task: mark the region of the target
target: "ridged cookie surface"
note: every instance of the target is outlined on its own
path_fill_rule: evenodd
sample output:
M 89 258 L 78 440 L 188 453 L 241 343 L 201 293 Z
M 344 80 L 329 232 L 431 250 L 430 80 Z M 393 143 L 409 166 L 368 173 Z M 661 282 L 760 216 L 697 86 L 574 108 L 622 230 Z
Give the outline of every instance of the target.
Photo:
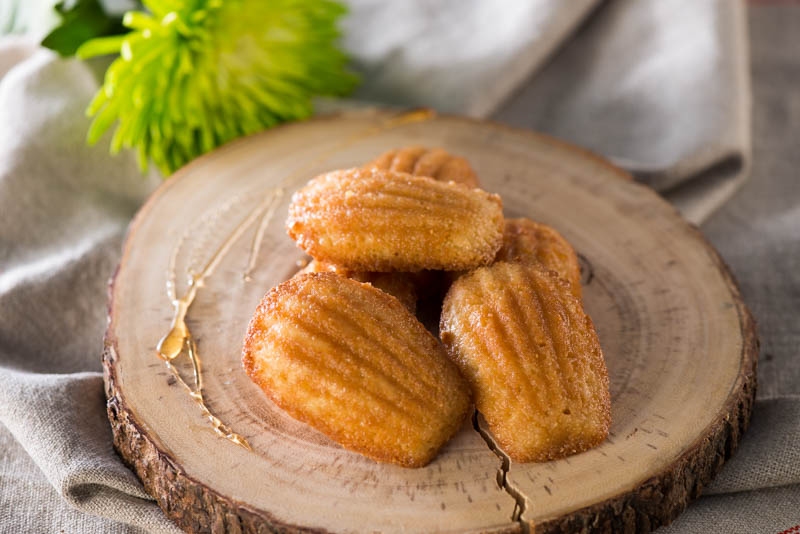
M 548 269 L 556 272 L 562 278 L 569 283 L 573 294 L 580 299 L 582 295 L 580 266 L 577 255 L 568 241 L 552 227 L 526 218 L 506 219 L 502 246 L 496 255 L 496 261 L 537 263 Z
M 287 222 L 287 232 L 311 257 L 356 271 L 418 271 L 426 269 L 465 270 L 490 263 L 501 245 L 504 225 L 501 198 L 478 189 L 470 189 L 451 183 L 440 182 L 428 177 L 372 168 L 335 171 L 317 177 L 293 195 Z
M 553 460 L 583 451 L 600 443 L 606 438 L 610 423 L 610 399 L 608 373 L 593 324 L 567 286 L 556 274 L 533 265 L 500 262 L 457 278 L 445 297 L 440 325 L 440 336 L 452 359 L 456 362 L 471 385 L 477 409 L 482 413 L 496 441 L 512 460 L 521 462 Z
M 363 167 L 368 168 L 374 167 L 380 169 L 404 172 L 415 175 L 432 177 L 440 181 L 459 183 L 475 189 L 480 186 L 477 174 L 465 158 L 453 155 L 440 148 L 428 149 L 420 145 L 387 151 Z
M 360 282 L 368 283 L 398 299 L 411 313 L 415 312 L 418 295 L 417 290 L 418 281 L 421 273 L 389 272 L 374 272 L 352 271 L 333 264 L 312 259 L 305 267 L 298 272 L 296 276 L 314 272 L 333 272 Z
M 269 291 L 260 304 L 249 326 L 243 348 L 243 366 L 250 378 L 280 407 L 297 419 L 308 423 L 345 447 L 379 461 L 413 468 L 427 464 L 441 447 L 460 427 L 470 407 L 469 387 L 440 344 L 396 299 L 373 287 L 332 273 L 311 273 L 292 278 Z

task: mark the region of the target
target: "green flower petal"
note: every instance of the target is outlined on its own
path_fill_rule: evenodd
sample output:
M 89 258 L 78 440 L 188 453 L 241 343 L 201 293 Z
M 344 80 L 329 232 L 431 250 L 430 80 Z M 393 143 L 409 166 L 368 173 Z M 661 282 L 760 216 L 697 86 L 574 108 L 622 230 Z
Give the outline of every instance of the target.
M 95 38 L 84 43 L 77 49 L 75 53 L 78 58 L 83 59 L 104 55 L 119 53 L 124 37 L 121 35 L 114 36 Z
M 336 25 L 345 10 L 339 3 L 328 0 L 144 0 L 147 12 L 126 13 L 123 23 L 134 31 L 124 36 L 91 40 L 77 52 L 84 58 L 111 52 L 122 54 L 108 68 L 103 86 L 94 98 L 87 111 L 94 119 L 86 138 L 94 143 L 117 122 L 110 149 L 114 153 L 126 147 L 136 149 L 139 166 L 145 171 L 149 159 L 166 175 L 190 160 L 236 137 L 259 131 L 284 121 L 307 118 L 312 112 L 311 98 L 316 95 L 344 95 L 355 86 L 357 78 L 346 70 L 347 58 L 335 45 L 340 34 Z

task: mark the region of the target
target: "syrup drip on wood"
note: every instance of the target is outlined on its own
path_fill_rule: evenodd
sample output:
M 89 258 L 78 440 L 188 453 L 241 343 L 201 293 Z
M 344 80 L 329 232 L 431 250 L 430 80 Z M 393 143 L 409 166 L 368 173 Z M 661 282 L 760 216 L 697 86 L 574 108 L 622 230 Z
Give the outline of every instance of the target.
M 167 367 L 179 382 L 188 390 L 191 397 L 199 406 L 204 415 L 208 418 L 215 432 L 228 440 L 249 450 L 251 449 L 246 439 L 234 432 L 210 411 L 204 400 L 200 357 L 198 353 L 196 343 L 186 322 L 186 316 L 190 307 L 194 301 L 198 291 L 233 245 L 249 227 L 264 214 L 274 213 L 274 208 L 284 192 L 280 189 L 274 189 L 239 224 L 220 246 L 199 273 L 190 274 L 188 288 L 180 298 L 176 296 L 175 265 L 179 248 L 175 250 L 170 262 L 170 279 L 167 284 L 167 291 L 174 308 L 174 315 L 169 332 L 160 340 L 157 346 L 158 356 L 165 361 Z M 191 387 L 171 362 L 182 355 L 186 355 L 192 365 L 195 387 Z

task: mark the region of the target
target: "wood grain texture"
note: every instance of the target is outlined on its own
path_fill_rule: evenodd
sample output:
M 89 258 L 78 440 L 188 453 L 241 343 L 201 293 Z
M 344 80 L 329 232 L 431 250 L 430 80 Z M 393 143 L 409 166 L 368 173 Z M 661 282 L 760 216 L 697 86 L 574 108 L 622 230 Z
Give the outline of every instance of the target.
M 591 154 L 546 137 L 493 124 L 449 117 L 399 122 L 386 112 L 364 112 L 288 125 L 228 145 L 181 170 L 152 196 L 132 223 L 119 270 L 111 287 L 104 363 L 108 409 L 116 448 L 169 517 L 187 531 L 218 532 L 390 531 L 615 532 L 648 531 L 670 522 L 697 496 L 735 449 L 749 421 L 756 384 L 757 338 L 752 320 L 725 265 L 703 237 L 652 191 L 626 179 L 627 175 Z M 414 144 L 438 146 L 469 159 L 487 190 L 503 196 L 506 217 L 528 217 L 553 226 L 573 244 L 582 262 L 584 305 L 596 324 L 611 378 L 612 422 L 610 439 L 591 451 L 551 463 L 513 464 L 491 448 L 491 437 L 478 420 L 465 426 L 428 467 L 414 470 L 379 464 L 343 449 L 277 409 L 248 379 L 239 365 L 241 345 L 250 316 L 266 290 L 293 275 L 303 255 L 286 235 L 283 225 L 291 193 L 322 171 L 359 165 L 390 149 Z M 188 273 L 197 274 L 226 240 L 231 241 L 198 291 L 186 318 L 203 364 L 204 393 L 209 410 L 250 442 L 250 451 L 216 435 L 202 412 L 156 354 L 156 344 L 169 329 L 174 311 L 165 287 L 174 273 L 176 296 L 186 293 Z M 247 217 L 270 213 L 268 198 L 275 199 L 273 218 Z

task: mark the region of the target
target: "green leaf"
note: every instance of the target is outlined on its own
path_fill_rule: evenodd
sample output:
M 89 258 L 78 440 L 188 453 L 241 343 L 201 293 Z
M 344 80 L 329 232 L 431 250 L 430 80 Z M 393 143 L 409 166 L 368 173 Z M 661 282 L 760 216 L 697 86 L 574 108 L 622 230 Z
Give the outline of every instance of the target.
M 55 51 L 64 56 L 72 56 L 83 43 L 93 38 L 106 36 L 123 34 L 127 32 L 121 22 L 121 18 L 110 15 L 106 13 L 98 0 L 78 0 L 68 6 L 65 0 L 56 4 L 55 9 L 62 18 L 62 22 L 43 39 L 42 45 Z

